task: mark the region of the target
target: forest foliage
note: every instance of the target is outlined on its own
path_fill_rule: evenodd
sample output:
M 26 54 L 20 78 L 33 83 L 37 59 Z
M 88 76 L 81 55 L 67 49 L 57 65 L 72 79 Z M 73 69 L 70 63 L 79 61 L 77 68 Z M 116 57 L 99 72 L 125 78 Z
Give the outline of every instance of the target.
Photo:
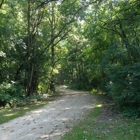
M 55 92 L 55 84 L 67 84 L 76 89 L 85 90 L 99 89 L 112 99 L 116 107 L 123 111 L 126 116 L 140 116 L 140 36 L 140 2 L 137 0 L 80 0 L 32 0 L 22 1 L 16 0 L 12 1 L 8 0 L 2 0 L 0 3 L 0 79 L 0 102 L 1 106 L 7 103 L 13 103 L 14 99 L 20 100 L 23 98 L 29 97 L 35 94 L 50 92 Z

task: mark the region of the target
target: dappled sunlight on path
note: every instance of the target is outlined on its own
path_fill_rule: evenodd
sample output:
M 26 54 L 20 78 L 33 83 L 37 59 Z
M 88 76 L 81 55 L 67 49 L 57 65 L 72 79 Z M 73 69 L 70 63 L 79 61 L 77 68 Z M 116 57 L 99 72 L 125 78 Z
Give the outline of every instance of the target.
M 7 123 L 1 124 L 0 127 L 0 136 L 1 140 L 44 140 L 60 140 L 61 136 L 71 130 L 72 126 L 80 120 L 83 119 L 90 109 L 94 107 L 95 103 L 95 101 L 94 96 L 91 95 L 83 92 L 73 91 L 74 90 L 58 89 L 63 92 L 65 96 L 60 96 L 57 100 L 50 103 L 42 108 L 39 109 L 26 114 L 26 115 L 13 120 Z

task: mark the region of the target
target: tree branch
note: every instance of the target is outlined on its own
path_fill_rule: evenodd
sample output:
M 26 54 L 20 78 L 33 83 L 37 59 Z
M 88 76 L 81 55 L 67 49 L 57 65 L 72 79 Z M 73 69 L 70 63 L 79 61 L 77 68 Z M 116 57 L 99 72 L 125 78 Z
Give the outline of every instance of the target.
M 57 0 L 45 0 L 42 2 L 40 2 L 39 6 L 36 8 L 42 8 L 47 4 L 54 1 L 59 1 Z
M 4 0 L 2 0 L 0 3 L 0 9 L 1 9 L 4 2 Z

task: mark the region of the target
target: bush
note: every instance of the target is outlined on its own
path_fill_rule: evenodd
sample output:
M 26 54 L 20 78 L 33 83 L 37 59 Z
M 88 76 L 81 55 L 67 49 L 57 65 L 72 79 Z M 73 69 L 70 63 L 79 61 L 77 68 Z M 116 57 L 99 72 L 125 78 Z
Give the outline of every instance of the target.
M 17 104 L 15 103 L 18 102 L 20 99 L 21 101 L 21 99 L 24 94 L 22 91 L 22 87 L 17 83 L 12 81 L 13 82 L 3 82 L 0 86 L 0 106 L 1 106 L 5 107 L 6 105 L 7 104 L 8 104 L 12 107 Z
M 120 109 L 125 112 L 126 115 L 127 113 L 127 116 L 131 116 L 135 115 L 136 116 L 140 116 L 140 63 L 137 63 L 129 66 L 121 67 L 120 66 L 112 67 L 109 71 L 109 75 L 110 81 L 108 82 L 107 89 L 109 91 L 108 94 L 113 100 L 115 103 L 119 108 Z

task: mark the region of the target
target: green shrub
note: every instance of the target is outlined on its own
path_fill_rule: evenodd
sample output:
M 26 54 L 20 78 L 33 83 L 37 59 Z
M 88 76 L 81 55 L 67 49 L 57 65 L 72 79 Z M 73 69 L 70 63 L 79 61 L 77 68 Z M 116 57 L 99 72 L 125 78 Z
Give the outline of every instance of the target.
M 15 106 L 18 101 L 22 99 L 21 98 L 25 95 L 24 94 L 22 91 L 22 87 L 17 83 L 12 81 L 13 82 L 3 82 L 0 86 L 0 101 L 6 102 L 5 103 L 5 105 L 8 104 L 12 107 Z
M 126 113 L 123 113 L 128 116 L 140 116 L 140 63 L 137 63 L 132 65 L 123 67 L 121 66 L 112 67 L 109 72 L 110 81 L 108 83 L 107 88 L 109 92 L 108 93 L 108 94 L 113 100 L 119 109 Z

